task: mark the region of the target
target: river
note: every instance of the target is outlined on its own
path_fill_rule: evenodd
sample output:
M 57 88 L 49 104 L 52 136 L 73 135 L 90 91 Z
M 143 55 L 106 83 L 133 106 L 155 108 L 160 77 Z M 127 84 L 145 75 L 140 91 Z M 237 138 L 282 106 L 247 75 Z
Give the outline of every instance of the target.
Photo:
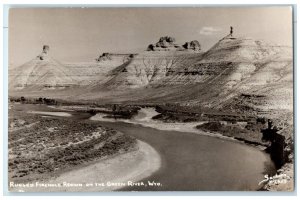
M 255 147 L 234 141 L 194 133 L 175 130 L 161 130 L 154 128 L 143 125 L 149 122 L 149 117 L 144 113 L 137 116 L 148 120 L 138 120 L 139 124 L 134 118 L 132 121 L 96 121 L 95 123 L 118 130 L 124 133 L 135 137 L 140 140 L 149 144 L 158 152 L 161 158 L 161 166 L 158 171 L 141 181 L 144 182 L 153 181 L 162 185 L 159 187 L 152 187 L 130 186 L 120 189 L 122 191 L 215 191 L 253 191 L 262 188 L 258 183 L 264 179 L 264 174 L 273 174 L 275 171 L 275 167 L 269 155 Z M 72 116 L 75 120 L 85 120 L 77 115 Z M 37 106 L 35 110 L 39 111 Z

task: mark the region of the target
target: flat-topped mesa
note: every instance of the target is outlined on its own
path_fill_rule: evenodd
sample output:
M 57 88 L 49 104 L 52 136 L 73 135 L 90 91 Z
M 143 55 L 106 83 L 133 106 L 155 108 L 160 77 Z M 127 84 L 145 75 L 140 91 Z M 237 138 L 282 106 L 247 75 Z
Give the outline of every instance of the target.
M 159 41 L 157 43 L 148 45 L 147 50 L 148 51 L 182 51 L 187 50 L 200 51 L 201 49 L 200 43 L 196 40 L 190 41 L 192 42 L 187 42 L 183 45 L 180 45 L 174 42 L 176 41 L 174 37 L 166 36 L 163 37 L 160 37 Z
M 43 45 L 43 49 L 41 54 L 37 56 L 40 60 L 44 60 L 48 58 L 48 54 L 50 49 L 49 45 Z
M 110 53 L 106 53 L 108 52 L 104 53 L 101 53 L 103 54 L 99 56 L 96 60 L 98 62 L 102 61 L 111 60 L 111 56 Z
M 108 61 L 113 60 L 117 58 L 118 59 L 122 59 L 124 63 L 125 62 L 132 59 L 136 55 L 138 54 L 129 54 L 123 53 L 125 54 L 119 53 L 110 53 L 104 52 L 106 53 L 103 53 L 97 58 L 96 59 L 97 62 Z

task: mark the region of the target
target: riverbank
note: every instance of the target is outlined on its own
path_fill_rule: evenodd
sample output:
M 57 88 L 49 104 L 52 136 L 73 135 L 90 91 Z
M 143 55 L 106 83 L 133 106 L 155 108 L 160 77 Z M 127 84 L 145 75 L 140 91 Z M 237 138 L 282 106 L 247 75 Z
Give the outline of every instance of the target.
M 43 182 L 34 182 L 34 187 L 24 188 L 12 188 L 12 191 L 17 191 L 21 190 L 25 192 L 88 192 L 111 191 L 119 189 L 130 185 L 136 183 L 142 179 L 147 177 L 160 168 L 160 157 L 156 151 L 151 146 L 144 142 L 138 140 L 137 145 L 138 149 L 136 150 L 114 156 L 110 158 L 100 160 L 95 163 L 64 173 L 57 177 Z
M 92 120 L 96 120 L 110 122 L 115 122 L 119 121 L 129 123 L 138 124 L 147 127 L 168 131 L 172 131 L 187 132 L 204 135 L 230 140 L 237 142 L 242 143 L 253 146 L 261 150 L 266 150 L 268 146 L 268 143 L 261 141 L 262 135 L 260 131 L 263 126 L 260 120 L 251 123 L 247 122 L 243 122 L 229 123 L 225 121 L 215 122 L 204 121 L 198 122 L 200 121 L 186 120 L 190 122 L 182 122 L 182 120 L 179 122 L 173 119 L 166 120 L 158 119 L 154 116 L 158 116 L 161 114 L 153 107 L 141 108 L 137 114 L 133 115 L 131 119 L 105 117 L 111 113 L 101 111 L 90 118 Z M 284 174 L 288 173 L 289 167 L 283 167 L 278 169 L 283 171 L 281 172 Z M 269 185 L 267 184 L 263 187 L 267 190 L 273 190 L 274 185 Z M 76 111 L 79 109 L 77 107 L 73 108 L 67 107 L 71 111 Z M 293 178 L 288 180 L 288 185 L 293 185 Z M 292 163 L 288 163 L 284 166 L 292 166 Z M 84 110 L 88 110 L 88 108 L 84 108 Z M 235 121 L 232 118 L 231 121 Z
M 188 132 L 198 134 L 214 137 L 220 138 L 228 140 L 233 140 L 240 143 L 244 143 L 253 146 L 255 146 L 261 150 L 267 149 L 265 148 L 267 147 L 263 145 L 258 143 L 252 143 L 239 139 L 236 138 L 232 136 L 222 134 L 217 132 L 206 130 L 205 131 L 197 128 L 197 126 L 207 123 L 207 121 L 195 122 L 166 122 L 159 120 L 153 120 L 153 117 L 158 115 L 159 113 L 153 108 L 143 108 L 139 111 L 138 115 L 134 116 L 131 120 L 123 119 L 116 119 L 106 118 L 104 113 L 98 113 L 90 118 L 92 120 L 104 121 L 111 122 L 121 121 L 123 122 L 137 124 L 141 125 L 145 127 L 149 127 L 161 130 L 170 131 Z
M 242 137 L 236 133 L 237 136 L 235 137 L 231 135 L 226 132 L 226 134 L 220 133 L 216 130 L 214 131 L 207 129 L 202 129 L 198 128 L 204 125 L 209 122 L 184 122 L 186 123 L 178 122 L 170 122 L 166 123 L 159 120 L 153 120 L 153 117 L 159 114 L 154 108 L 142 108 L 139 112 L 133 119 L 129 120 L 124 120 L 120 119 L 116 120 L 105 118 L 104 115 L 99 113 L 92 117 L 91 118 L 92 120 L 107 121 L 111 122 L 118 121 L 129 123 L 137 124 L 141 125 L 145 127 L 149 127 L 161 130 L 171 131 L 172 130 L 182 132 L 187 132 L 210 136 L 212 137 L 216 137 L 237 142 L 242 143 L 253 146 L 261 150 L 266 150 L 267 146 L 266 143 L 260 142 L 257 134 L 254 139 L 254 137 L 248 136 L 244 132 L 245 138 Z M 272 191 L 276 191 L 276 187 L 278 190 L 289 191 L 293 190 L 294 181 L 294 177 L 292 171 L 293 163 L 287 163 L 283 167 L 279 169 L 279 174 L 289 174 L 290 179 L 288 179 L 286 185 L 283 183 L 275 185 L 265 184 L 264 189 Z M 238 124 L 234 126 L 236 126 L 238 131 L 242 130 Z M 268 174 L 271 175 L 276 175 L 274 174 Z
M 216 139 L 215 137 L 207 137 L 188 132 L 182 132 L 171 130 L 161 130 L 148 127 L 133 123 L 125 123 L 116 119 L 104 119 L 108 120 L 112 120 L 112 122 L 95 121 L 93 122 L 81 117 L 81 115 L 87 116 L 85 112 L 65 111 L 73 115 L 70 117 L 58 117 L 52 118 L 76 121 L 76 124 L 83 123 L 91 123 L 95 125 L 108 128 L 145 142 L 153 147 L 159 153 L 161 160 L 161 167 L 148 177 L 138 181 L 137 183 L 148 183 L 149 187 L 141 186 L 126 186 L 126 184 L 110 184 L 110 186 L 121 187 L 117 190 L 128 191 L 205 191 L 209 190 L 236 191 L 253 191 L 259 189 L 258 182 L 263 179 L 263 175 L 267 173 L 273 173 L 274 167 L 268 155 L 262 151 L 258 151 L 256 148 L 230 141 Z M 149 113 L 141 112 L 132 119 L 141 123 L 150 120 Z M 28 105 L 23 105 L 22 110 L 46 111 L 47 109 L 38 105 L 34 106 Z M 149 181 L 154 182 L 161 185 L 157 187 L 150 186 Z M 83 169 L 83 165 L 78 165 L 77 169 L 73 169 L 66 170 L 66 173 L 71 170 Z M 74 182 L 76 189 L 73 191 L 80 191 Z M 101 183 L 96 187 L 105 187 Z M 95 170 L 90 168 L 87 173 Z M 79 173 L 84 175 L 84 171 Z M 248 174 L 251 170 L 251 176 Z M 55 112 L 60 111 L 56 109 Z M 95 163 L 88 163 L 92 165 Z M 220 178 L 220 171 L 222 175 Z M 67 182 L 65 184 L 72 184 Z

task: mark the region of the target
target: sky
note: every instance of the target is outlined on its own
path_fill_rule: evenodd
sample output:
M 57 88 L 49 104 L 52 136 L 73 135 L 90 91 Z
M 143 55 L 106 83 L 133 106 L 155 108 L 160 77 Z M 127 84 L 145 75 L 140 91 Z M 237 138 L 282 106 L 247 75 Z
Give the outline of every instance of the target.
M 49 45 L 51 57 L 62 62 L 87 62 L 92 61 L 104 52 L 121 53 L 137 53 L 145 50 L 149 44 L 155 43 L 163 36 L 170 36 L 176 38 L 176 43 L 181 44 L 187 41 L 198 40 L 201 45 L 203 50 L 207 50 L 222 38 L 228 34 L 231 26 L 233 26 L 234 36 L 239 37 L 250 37 L 255 39 L 277 44 L 292 46 L 292 11 L 291 7 L 272 6 L 264 7 L 229 7 L 211 8 L 207 7 L 171 8 L 14 8 L 9 10 L 9 59 L 10 67 L 18 66 L 36 57 L 42 50 L 42 45 Z

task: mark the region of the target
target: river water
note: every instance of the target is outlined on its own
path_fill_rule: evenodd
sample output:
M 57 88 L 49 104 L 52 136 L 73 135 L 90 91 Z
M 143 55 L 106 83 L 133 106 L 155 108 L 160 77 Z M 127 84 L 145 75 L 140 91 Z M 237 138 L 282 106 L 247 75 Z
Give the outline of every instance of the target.
M 156 128 L 148 127 L 136 122 L 137 118 L 132 121 L 95 121 L 95 123 L 118 130 L 124 133 L 132 136 L 151 145 L 159 154 L 161 158 L 161 165 L 160 169 L 142 181 L 144 182 L 153 181 L 161 184 L 161 186 L 153 187 L 129 186 L 120 190 L 125 191 L 137 191 L 141 190 L 146 191 L 245 191 L 259 190 L 261 186 L 257 184 L 264 179 L 264 174 L 274 174 L 275 167 L 269 155 L 257 148 L 234 141 L 188 132 L 172 130 L 160 130 Z M 146 112 L 138 115 L 140 119 L 139 122 L 144 121 L 146 124 L 150 119 Z M 71 117 L 75 120 L 85 120 L 78 115 Z M 35 108 L 31 107 L 31 110 Z

